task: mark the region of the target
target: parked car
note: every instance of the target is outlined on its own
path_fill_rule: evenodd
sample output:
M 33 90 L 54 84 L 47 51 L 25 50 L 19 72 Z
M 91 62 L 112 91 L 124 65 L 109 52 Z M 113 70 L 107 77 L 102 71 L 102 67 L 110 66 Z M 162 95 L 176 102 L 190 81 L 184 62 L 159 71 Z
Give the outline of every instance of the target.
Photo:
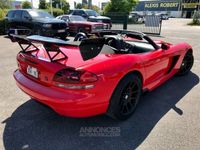
M 73 9 L 75 10 L 71 10 L 71 15 L 78 15 L 83 17 L 89 21 L 94 22 L 101 22 L 107 24 L 108 24 L 110 30 L 112 26 L 112 23 L 111 18 L 105 16 L 101 16 L 100 14 L 93 10 L 89 9 Z
M 29 45 L 31 41 L 42 43 L 44 47 L 29 47 L 19 52 L 17 56 L 18 69 L 14 73 L 14 77 L 20 89 L 30 96 L 33 99 L 47 105 L 59 114 L 74 117 L 87 117 L 105 113 L 114 118 L 122 120 L 129 118 L 133 113 L 137 106 L 143 91 L 151 91 L 175 75 L 183 76 L 189 73 L 194 61 L 192 47 L 188 44 L 184 42 L 176 45 L 161 41 L 154 41 L 146 35 L 140 32 L 108 30 L 98 32 L 99 38 L 87 38 L 81 41 L 70 42 L 52 38 L 48 38 L 40 36 L 31 36 L 26 38 L 13 36 L 12 40 L 19 43 L 20 45 L 25 44 Z
M 169 20 L 169 15 L 168 14 L 164 14 L 160 13 L 162 14 L 157 14 L 155 15 L 160 16 L 161 20 Z
M 25 9 L 19 9 L 17 10 L 10 10 L 7 14 L 5 20 L 6 18 L 7 26 L 7 31 L 8 33 L 10 29 L 28 29 L 30 30 L 30 34 L 35 34 L 53 37 L 57 36 L 63 39 L 67 36 L 67 26 L 65 22 L 61 20 L 57 19 L 52 16 L 47 12 L 39 10 Z
M 134 23 L 139 23 L 140 24 L 145 23 L 145 16 L 141 15 L 137 13 L 130 13 L 129 18 L 130 20 L 131 18 L 136 22 Z
M 169 15 L 167 14 L 161 14 L 161 19 L 164 20 L 169 20 Z
M 74 34 L 75 33 L 81 32 L 88 33 L 92 33 L 100 31 L 98 30 L 108 29 L 108 28 L 107 24 L 94 22 L 87 21 L 87 20 L 80 16 L 74 15 L 60 15 L 62 16 L 58 16 L 57 19 L 60 19 L 64 21 L 68 24 L 69 32 L 70 33 Z

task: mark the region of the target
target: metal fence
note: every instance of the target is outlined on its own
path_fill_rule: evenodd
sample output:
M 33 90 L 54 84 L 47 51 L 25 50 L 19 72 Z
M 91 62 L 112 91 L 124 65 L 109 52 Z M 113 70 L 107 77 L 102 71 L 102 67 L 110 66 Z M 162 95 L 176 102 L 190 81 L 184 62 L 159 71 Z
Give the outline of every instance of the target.
M 160 35 L 161 33 L 162 24 L 162 20 L 161 20 L 160 16 L 153 15 L 139 16 L 130 16 L 126 14 L 120 13 L 110 13 L 106 15 L 111 18 L 113 25 L 112 24 L 112 29 L 121 29 L 133 31 L 138 31 L 143 32 L 147 34 L 153 34 Z

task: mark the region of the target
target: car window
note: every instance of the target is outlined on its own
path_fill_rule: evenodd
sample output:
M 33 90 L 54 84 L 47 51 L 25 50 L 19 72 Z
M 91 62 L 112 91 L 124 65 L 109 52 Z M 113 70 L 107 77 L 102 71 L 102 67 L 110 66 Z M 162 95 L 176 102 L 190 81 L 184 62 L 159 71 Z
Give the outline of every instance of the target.
M 7 15 L 6 16 L 6 17 L 13 18 L 14 16 L 14 11 L 9 11 Z
M 31 11 L 33 10 L 29 11 L 29 15 L 30 13 L 31 17 L 36 18 L 55 18 L 47 12 L 43 11 Z
M 95 17 L 100 16 L 96 11 L 92 10 L 87 10 L 84 12 L 86 12 L 88 16 L 97 16 Z
M 85 22 L 87 20 L 83 18 L 84 17 L 78 16 L 70 16 L 70 21 L 74 21 Z
M 60 18 L 66 22 L 69 22 L 70 21 L 68 16 L 62 16 L 64 17 Z
M 84 11 L 80 10 L 75 10 L 77 11 L 74 11 L 73 15 L 80 15 L 84 14 Z
M 22 11 L 18 10 L 16 12 L 15 10 L 14 17 L 16 19 L 21 19 L 22 13 Z
M 29 12 L 23 11 L 22 15 L 22 19 L 26 19 L 32 17 L 27 13 Z
M 77 11 L 75 9 L 72 13 L 72 15 L 77 15 Z

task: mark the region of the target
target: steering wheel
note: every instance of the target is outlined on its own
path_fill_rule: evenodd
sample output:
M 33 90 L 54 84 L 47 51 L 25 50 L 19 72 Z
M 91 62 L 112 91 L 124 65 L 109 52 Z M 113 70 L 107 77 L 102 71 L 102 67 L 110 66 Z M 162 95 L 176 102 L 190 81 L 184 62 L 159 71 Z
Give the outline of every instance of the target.
M 120 39 L 117 37 L 109 37 L 107 38 L 105 43 L 110 46 L 118 50 L 122 49 L 121 48 L 121 39 Z

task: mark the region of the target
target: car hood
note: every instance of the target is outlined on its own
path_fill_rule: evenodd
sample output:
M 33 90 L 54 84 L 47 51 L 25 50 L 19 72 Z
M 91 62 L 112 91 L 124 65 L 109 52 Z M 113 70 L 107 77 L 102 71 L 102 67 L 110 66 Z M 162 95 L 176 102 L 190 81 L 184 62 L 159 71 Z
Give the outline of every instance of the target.
M 89 25 L 103 25 L 103 23 L 93 22 L 89 22 L 88 20 L 88 22 L 74 21 L 70 23 L 76 24 Z
M 105 16 L 95 16 L 97 17 L 93 16 L 91 16 L 88 18 L 95 19 L 99 19 L 97 20 L 106 19 L 110 20 L 110 18 Z
M 60 20 L 61 19 L 51 18 L 35 18 L 34 20 L 41 23 L 64 23 L 64 21 Z

